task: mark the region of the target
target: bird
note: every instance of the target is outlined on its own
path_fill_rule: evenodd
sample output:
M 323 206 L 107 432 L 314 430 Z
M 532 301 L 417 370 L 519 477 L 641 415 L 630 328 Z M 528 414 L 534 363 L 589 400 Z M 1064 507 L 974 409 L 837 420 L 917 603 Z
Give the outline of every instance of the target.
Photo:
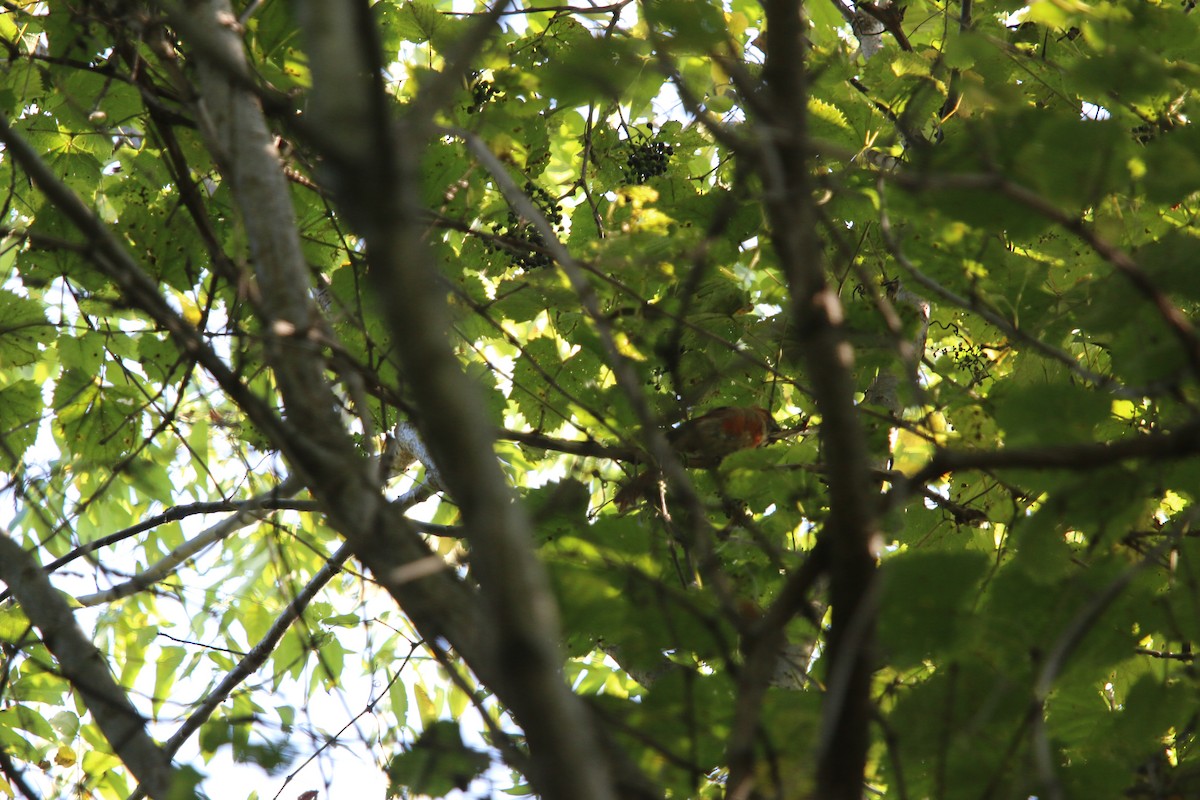
M 758 447 L 768 442 L 779 429 L 768 410 L 755 406 L 722 406 L 688 420 L 667 432 L 667 441 L 684 466 L 692 468 L 716 468 L 726 456 L 735 452 Z M 614 503 L 620 511 L 625 512 L 648 493 L 658 479 L 658 472 L 649 468 L 637 475 L 620 488 L 614 498 Z

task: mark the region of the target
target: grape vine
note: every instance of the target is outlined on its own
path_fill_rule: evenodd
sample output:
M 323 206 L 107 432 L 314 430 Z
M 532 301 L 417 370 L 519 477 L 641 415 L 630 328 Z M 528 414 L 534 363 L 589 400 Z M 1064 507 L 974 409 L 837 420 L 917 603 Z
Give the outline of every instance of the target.
M 653 131 L 651 126 L 647 125 L 648 136 L 635 128 L 634 130 L 638 135 L 636 140 L 632 133 L 627 141 L 628 151 L 624 172 L 626 179 L 631 183 L 642 185 L 652 178 L 665 174 L 674 151 L 672 145 L 652 138 Z
M 489 223 L 495 237 L 489 245 L 491 251 L 503 250 L 512 266 L 527 269 L 535 269 L 550 266 L 554 259 L 545 251 L 546 243 L 544 236 L 531 224 L 510 208 L 504 221 Z M 542 188 L 527 180 L 523 189 L 535 206 L 559 232 L 565 229 L 561 203 Z

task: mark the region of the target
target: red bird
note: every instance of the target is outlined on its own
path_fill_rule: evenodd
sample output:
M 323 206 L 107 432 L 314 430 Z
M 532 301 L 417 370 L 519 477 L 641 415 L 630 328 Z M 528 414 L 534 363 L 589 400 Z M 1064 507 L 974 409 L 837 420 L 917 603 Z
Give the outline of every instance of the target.
M 778 428 L 768 411 L 759 407 L 720 407 L 685 422 L 667 432 L 668 442 L 685 467 L 702 468 L 716 468 L 726 456 L 737 451 L 759 447 L 766 442 Z M 621 511 L 625 511 L 648 493 L 658 477 L 654 470 L 646 470 L 621 487 L 613 500 Z

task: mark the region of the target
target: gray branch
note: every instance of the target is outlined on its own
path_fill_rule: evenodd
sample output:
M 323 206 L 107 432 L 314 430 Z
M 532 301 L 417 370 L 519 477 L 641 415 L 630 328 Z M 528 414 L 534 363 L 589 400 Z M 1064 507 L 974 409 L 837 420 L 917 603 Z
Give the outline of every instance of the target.
M 482 652 L 460 654 L 510 709 L 528 738 L 531 752 L 530 779 L 543 797 L 612 798 L 614 793 L 583 704 L 565 685 L 557 609 L 544 569 L 535 556 L 530 519 L 510 488 L 494 454 L 494 431 L 484 407 L 481 389 L 465 375 L 446 334 L 450 327 L 445 290 L 423 240 L 426 231 L 419 208 L 416 162 L 428 129 L 428 116 L 410 115 L 399 132 L 392 115 L 393 106 L 381 83 L 377 35 L 365 1 L 303 3 L 303 23 L 313 80 L 309 118 L 315 127 L 348 133 L 326 154 L 327 180 L 345 218 L 366 241 L 369 270 L 419 414 L 420 431 L 444 484 L 463 512 L 463 528 L 472 551 L 471 570 L 479 585 L 489 637 Z
M 582 705 L 562 680 L 555 609 L 547 579 L 533 555 L 530 527 L 492 453 L 492 435 L 478 390 L 464 375 L 448 343 L 445 300 L 413 223 L 419 218 L 398 208 L 414 184 L 399 177 L 388 113 L 391 102 L 382 89 L 370 11 L 365 2 L 313 2 L 304 7 L 314 85 L 307 117 L 313 129 L 339 132 L 325 149 L 325 176 L 346 218 L 367 240 L 371 275 L 386 312 L 421 415 L 422 436 L 449 491 L 463 509 L 464 527 L 472 547 L 472 569 L 487 603 L 431 552 L 398 507 L 384 501 L 376 467 L 361 455 L 334 413 L 334 396 L 322 370 L 320 331 L 286 182 L 257 98 L 245 84 L 246 67 L 236 20 L 225 0 L 190 4 L 181 17 L 191 33 L 202 103 L 196 110 L 201 129 L 243 214 L 264 306 L 269 309 L 267 356 L 278 378 L 289 421 L 313 438 L 313 449 L 292 453 L 293 464 L 360 558 L 400 604 L 425 638 L 445 637 L 483 681 L 494 688 L 522 725 L 534 751 L 534 780 L 547 796 L 611 798 Z
M 290 477 L 273 490 L 251 500 L 246 506 L 192 538 L 184 542 L 155 563 L 126 581 L 103 591 L 77 597 L 76 602 L 86 607 L 107 603 L 135 594 L 167 578 L 190 559 L 204 550 L 236 532 L 264 518 L 272 510 L 263 507 L 271 500 L 290 497 L 301 489 L 301 481 Z
M 155 743 L 146 730 L 146 722 L 113 677 L 101 654 L 79 627 L 64 596 L 54 588 L 40 566 L 10 535 L 7 530 L 0 529 L 0 579 L 6 583 L 28 618 L 41 633 L 43 643 L 55 658 L 63 675 L 82 699 L 97 725 L 116 753 L 152 798 L 168 798 L 174 775 L 170 757 Z

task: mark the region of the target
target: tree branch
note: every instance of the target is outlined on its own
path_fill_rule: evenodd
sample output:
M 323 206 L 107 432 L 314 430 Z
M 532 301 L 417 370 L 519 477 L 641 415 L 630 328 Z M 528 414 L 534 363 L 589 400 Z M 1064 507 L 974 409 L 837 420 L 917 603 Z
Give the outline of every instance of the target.
M 180 748 L 211 716 L 220 705 L 226 701 L 235 688 L 256 672 L 265 663 L 291 626 L 296 621 L 322 588 L 339 572 L 354 550 L 348 543 L 342 545 L 310 580 L 275 620 L 263 636 L 225 676 L 217 686 L 208 691 L 201 702 L 164 745 L 164 751 L 172 757 Z M 144 782 L 132 792 L 127 800 L 141 800 L 147 794 Z
M 50 583 L 44 571 L 26 551 L 13 540 L 6 529 L 0 529 L 0 579 L 5 582 L 26 615 L 41 633 L 43 643 L 55 658 L 63 675 L 79 694 L 106 739 L 150 797 L 165 800 L 170 792 L 174 776 L 170 755 L 156 744 L 146 730 L 146 721 L 132 704 L 123 689 L 117 684 L 101 654 L 80 629 L 66 600 Z
M 581 440 L 567 440 L 535 432 L 527 432 L 502 429 L 497 432 L 497 439 L 512 441 L 527 447 L 577 456 L 629 461 L 637 459 L 641 456 L 640 452 L 629 447 L 606 445 L 593 439 Z
M 202 702 L 163 746 L 172 757 L 187 739 L 194 733 L 229 696 L 233 690 L 263 665 L 291 626 L 300 616 L 322 588 L 339 573 L 354 550 L 349 544 L 343 544 L 325 563 L 281 613 L 262 637 L 216 687 L 209 691 Z
M 817 795 L 826 800 L 860 800 L 869 741 L 876 593 L 875 551 L 878 538 L 873 512 L 878 502 L 870 475 L 871 458 L 854 400 L 853 354 L 842 330 L 843 313 L 835 290 L 827 284 L 823 248 L 819 237 L 807 137 L 806 101 L 807 93 L 805 22 L 797 0 L 768 0 L 764 3 L 770 39 L 763 75 L 773 116 L 757 122 L 769 146 L 759 160 L 773 247 L 789 282 L 798 343 L 821 419 L 822 447 L 828 471 L 830 513 L 821 537 L 828 541 L 832 618 L 826 655 L 828 692 L 825 699 L 817 759 Z M 738 714 L 731 741 L 746 741 L 746 731 L 757 726 L 765 685 L 739 681 Z M 748 798 L 754 785 L 752 753 L 730 751 L 730 796 Z
M 43 800 L 26 780 L 24 772 L 17 767 L 6 749 L 0 747 L 0 773 L 10 782 L 14 785 L 26 800 Z
M 534 225 L 562 270 L 594 327 L 617 383 L 642 427 L 641 433 L 652 461 L 675 490 L 684 513 L 685 538 L 694 553 L 697 566 L 708 585 L 725 607 L 732 609 L 734 591 L 714 555 L 714 536 L 704 506 L 677 454 L 669 444 L 657 418 L 653 415 L 641 384 L 627 359 L 621 354 L 610 326 L 598 303 L 597 294 L 581 266 L 560 239 L 546 218 L 525 193 L 519 190 L 507 169 L 478 135 L 455 129 L 452 134 L 461 138 L 492 177 L 506 200 L 515 211 Z
M 1052 445 L 1044 447 L 1010 448 L 982 451 L 939 449 L 925 466 L 905 481 L 898 483 L 892 493 L 906 494 L 910 489 L 938 479 L 944 474 L 967 470 L 1024 469 L 1064 469 L 1078 471 L 1094 471 L 1125 460 L 1140 459 L 1171 460 L 1192 457 L 1200 452 L 1200 417 L 1185 423 L 1172 432 L 1143 434 L 1109 442 Z
M 896 261 L 917 284 L 952 305 L 975 313 L 1010 339 L 1026 344 L 1043 356 L 1061 364 L 1087 382 L 1111 391 L 1117 396 L 1137 399 L 1161 393 L 1165 386 L 1127 387 L 1111 377 L 1088 370 L 1068 353 L 1026 332 L 987 306 L 977 297 L 963 297 L 951 291 L 925 274 L 907 257 L 892 227 L 886 204 L 885 181 L 880 179 L 880 229 L 889 252 Z
M 324 374 L 323 347 L 331 338 L 309 294 L 310 274 L 300 246 L 288 183 L 257 97 L 245 77 L 247 69 L 235 18 L 225 0 L 211 0 L 191 5 L 176 17 L 190 38 L 201 91 L 195 112 L 208 147 L 215 154 L 241 213 L 253 254 L 263 307 L 273 315 L 265 320 L 265 350 L 287 409 L 289 428 L 265 430 L 325 509 L 331 525 L 346 537 L 357 557 L 396 600 L 425 638 L 445 637 L 485 681 L 491 679 L 496 668 L 491 660 L 495 636 L 484 620 L 478 596 L 431 551 L 397 505 L 388 503 L 382 493 L 381 469 L 356 446 L 337 414 L 338 400 Z M 359 129 L 356 118 L 335 120 L 323 129 L 351 139 Z M 348 56 L 361 51 L 354 45 L 339 55 Z
M 373 23 L 366 2 L 308 2 L 302 19 L 313 78 L 310 114 L 318 128 L 346 131 L 334 151 L 326 153 L 334 195 L 347 219 L 366 241 L 369 269 L 405 373 L 410 377 L 422 434 L 445 485 L 459 505 L 472 552 L 472 573 L 480 585 L 488 638 L 484 649 L 461 653 L 483 681 L 490 683 L 526 733 L 531 749 L 531 780 L 543 797 L 604 799 L 613 797 L 611 778 L 596 757 L 596 742 L 583 705 L 567 687 L 562 674 L 557 611 L 544 570 L 533 555 L 531 523 L 506 482 L 493 451 L 494 436 L 478 388 L 464 374 L 445 335 L 450 328 L 444 290 L 422 239 L 425 233 L 418 201 L 416 164 L 429 119 L 410 119 L 398 136 L 392 125 L 390 99 L 381 83 L 382 67 Z
M 123 583 L 102 591 L 77 597 L 76 601 L 85 608 L 114 601 L 142 591 L 167 577 L 188 560 L 205 549 L 247 526 L 264 518 L 270 510 L 265 507 L 268 501 L 291 496 L 302 488 L 302 482 L 295 478 L 288 478 L 272 491 L 250 501 L 230 516 L 181 544 L 159 560 Z

